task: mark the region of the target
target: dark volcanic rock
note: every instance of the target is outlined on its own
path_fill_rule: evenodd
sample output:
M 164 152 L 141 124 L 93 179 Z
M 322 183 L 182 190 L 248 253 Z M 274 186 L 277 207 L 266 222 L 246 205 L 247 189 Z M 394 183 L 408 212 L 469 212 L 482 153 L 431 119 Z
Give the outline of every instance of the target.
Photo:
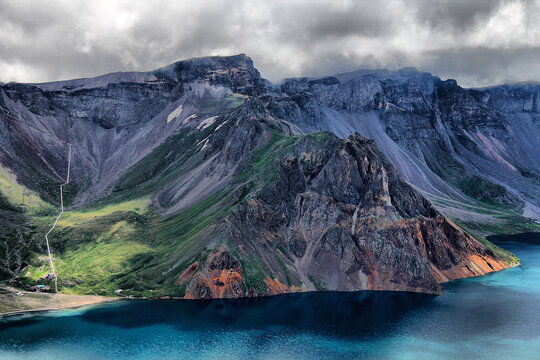
M 220 238 L 224 244 L 246 262 L 258 260 L 260 268 L 265 269 L 265 285 L 258 291 L 259 295 L 320 289 L 346 291 L 369 289 L 378 290 L 399 290 L 437 293 L 441 291 L 439 283 L 458 278 L 480 275 L 508 267 L 498 256 L 447 220 L 423 197 L 400 177 L 394 168 L 371 141 L 356 134 L 342 141 L 328 132 L 301 138 L 279 161 L 276 178 L 237 206 L 233 214 L 218 223 L 210 239 Z M 228 252 L 220 251 L 207 266 L 207 271 L 230 269 L 241 272 L 238 261 Z M 202 282 L 196 276 L 189 287 Z M 251 286 L 244 273 L 245 287 Z

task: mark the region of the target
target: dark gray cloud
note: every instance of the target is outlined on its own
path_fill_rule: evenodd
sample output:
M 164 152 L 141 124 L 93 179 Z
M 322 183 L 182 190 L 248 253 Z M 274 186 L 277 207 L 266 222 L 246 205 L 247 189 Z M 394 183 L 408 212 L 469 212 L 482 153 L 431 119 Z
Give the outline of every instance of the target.
M 482 84 L 487 85 L 509 83 L 513 83 L 523 81 L 532 81 L 540 79 L 538 71 L 538 65 L 540 58 L 540 47 L 534 48 L 527 47 L 513 48 L 511 52 L 502 52 L 497 49 L 493 49 L 486 47 L 472 47 L 470 48 L 462 48 L 439 50 L 428 53 L 427 57 L 431 59 L 425 66 L 426 71 L 432 72 L 443 78 L 465 78 L 473 84 Z M 536 77 L 529 75 L 536 74 Z
M 386 7 L 383 2 L 365 2 L 357 1 L 344 6 L 329 7 L 328 3 L 324 2 L 298 3 L 286 3 L 273 7 L 271 16 L 279 23 L 279 31 L 284 41 L 292 39 L 306 41 L 305 46 L 322 41 L 354 36 L 382 36 L 389 35 L 393 30 L 393 20 L 385 13 Z
M 502 0 L 454 0 L 450 1 L 436 0 L 420 2 L 417 8 L 417 16 L 419 21 L 423 22 L 433 29 L 456 31 L 466 31 L 479 24 L 485 23 L 499 8 L 503 2 Z
M 97 75 L 112 71 L 149 70 L 188 57 L 212 55 L 230 55 L 243 52 L 251 56 L 263 75 L 273 81 L 292 76 L 318 76 L 365 68 L 396 68 L 413 66 L 446 78 L 456 78 L 463 86 L 482 86 L 504 82 L 540 80 L 540 0 L 366 1 L 339 0 L 261 1 L 218 0 L 180 1 L 111 1 L 107 0 L 77 1 L 68 0 L 48 1 L 7 0 L 0 2 L 0 81 L 17 81 L 36 82 Z

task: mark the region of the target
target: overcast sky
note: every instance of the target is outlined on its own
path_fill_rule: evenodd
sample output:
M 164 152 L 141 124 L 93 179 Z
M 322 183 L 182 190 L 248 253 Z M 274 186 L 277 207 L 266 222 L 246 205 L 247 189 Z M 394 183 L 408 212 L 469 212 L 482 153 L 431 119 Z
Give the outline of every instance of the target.
M 286 77 L 327 75 L 364 68 L 397 69 L 408 65 L 444 78 L 455 78 L 463 86 L 470 87 L 540 79 L 540 0 L 368 1 L 313 0 L 291 1 L 190 0 L 186 1 L 117 1 L 109 0 L 61 1 L 45 0 L 41 1 L 1 0 L 0 5 L 0 81 L 40 82 L 99 75 L 108 72 L 132 70 L 150 70 L 184 58 L 212 55 L 229 55 L 244 53 L 251 56 L 264 77 L 276 82 Z

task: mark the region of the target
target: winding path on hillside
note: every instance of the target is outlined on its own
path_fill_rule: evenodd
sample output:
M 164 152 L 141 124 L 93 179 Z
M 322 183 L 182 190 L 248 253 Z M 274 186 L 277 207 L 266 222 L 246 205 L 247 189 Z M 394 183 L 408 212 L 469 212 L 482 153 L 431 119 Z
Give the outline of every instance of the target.
M 47 249 L 50 265 L 51 270 L 54 277 L 55 285 L 55 292 L 58 293 L 57 286 L 57 275 L 55 271 L 51 253 L 51 249 L 48 238 L 49 234 L 53 231 L 56 226 L 59 219 L 64 214 L 63 197 L 63 187 L 69 183 L 70 177 L 71 158 L 72 148 L 72 144 L 60 139 L 51 133 L 34 127 L 23 123 L 23 125 L 30 129 L 32 129 L 41 133 L 47 135 L 56 140 L 59 141 L 68 146 L 68 162 L 66 179 L 60 178 L 65 182 L 60 185 L 60 212 L 56 218 L 53 225 L 45 235 Z M 6 116 L 18 122 L 19 120 L 10 114 L 9 110 L 4 108 L 0 106 L 0 110 L 2 110 Z

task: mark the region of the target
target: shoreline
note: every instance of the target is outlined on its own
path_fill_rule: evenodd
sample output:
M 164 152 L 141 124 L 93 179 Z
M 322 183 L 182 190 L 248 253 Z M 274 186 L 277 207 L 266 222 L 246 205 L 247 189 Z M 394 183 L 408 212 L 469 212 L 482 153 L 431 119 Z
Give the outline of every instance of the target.
M 287 295 L 323 292 L 342 293 L 365 292 L 379 293 L 380 292 L 392 292 L 416 294 L 431 296 L 440 296 L 444 294 L 444 290 L 440 293 L 433 293 L 417 291 L 396 290 L 388 289 L 362 289 L 364 290 L 342 291 L 303 291 L 273 294 L 251 297 L 227 298 L 197 299 L 187 299 L 183 297 L 165 296 L 152 298 L 144 297 L 108 297 L 96 295 L 76 295 L 54 294 L 47 294 L 51 297 L 59 296 L 60 297 L 69 297 L 75 299 L 83 300 L 83 301 L 75 303 L 51 307 L 45 307 L 29 309 L 23 309 L 4 312 L 0 312 L 0 319 L 20 315 L 63 310 L 72 309 L 95 305 L 120 301 L 173 301 L 208 301 L 231 300 L 246 300 L 260 298 L 278 297 Z M 503 269 L 485 274 L 471 277 L 481 277 L 501 271 L 509 269 L 509 268 Z M 441 284 L 446 284 L 450 282 L 465 279 L 461 278 L 442 283 Z M 85 302 L 82 298 L 87 298 L 92 297 Z M 510 267 L 520 265 L 516 264 Z
M 0 305 L 6 300 L 18 303 L 12 306 L 20 309 L 4 311 L 0 308 L 0 319 L 20 315 L 80 308 L 86 306 L 95 305 L 123 300 L 204 300 L 202 299 L 186 299 L 182 297 L 169 296 L 165 296 L 153 298 L 139 297 L 111 297 L 95 295 L 75 295 L 44 293 L 38 293 L 21 290 L 12 287 L 0 285 L 0 291 L 4 289 L 4 293 L 0 293 Z M 507 264 L 508 268 L 492 271 L 483 275 L 469 276 L 465 278 L 485 276 L 515 267 L 520 265 L 522 261 L 518 261 L 512 264 Z M 356 290 L 359 291 L 391 291 L 397 291 L 393 290 L 371 289 L 373 290 Z M 270 294 L 262 297 L 285 295 L 285 294 Z M 456 279 L 440 283 L 442 285 L 460 279 Z M 403 291 L 408 292 L 426 294 L 425 292 L 411 291 Z M 444 290 L 441 294 L 427 294 L 436 296 L 444 294 Z M 13 295 L 19 291 L 22 295 L 18 296 Z M 208 300 L 221 300 L 225 298 L 216 298 Z M 250 297 L 245 297 L 237 299 L 247 299 Z
M 123 300 L 122 298 L 111 298 L 103 297 L 108 300 L 93 302 L 83 303 L 79 305 L 71 305 L 62 307 L 50 308 L 35 309 L 21 310 L 12 311 L 8 312 L 0 313 L 0 319 L 3 317 L 7 317 L 20 315 L 38 313 L 43 312 L 58 311 L 62 310 L 75 309 L 87 306 L 96 305 Z
M 183 297 L 165 296 L 152 298 L 144 297 L 110 297 L 95 295 L 71 295 L 61 294 L 39 293 L 25 292 L 12 288 L 10 289 L 22 292 L 25 294 L 31 294 L 37 297 L 44 295 L 55 300 L 64 299 L 71 300 L 74 302 L 56 306 L 46 306 L 38 308 L 34 308 L 22 309 L 4 312 L 0 312 L 0 319 L 6 317 L 43 312 L 56 311 L 79 308 L 94 305 L 125 300 L 151 300 L 156 301 L 178 300 L 197 301 L 234 300 L 249 299 L 252 297 L 228 298 L 198 299 L 187 299 Z M 378 289 L 363 289 L 365 290 L 345 291 L 329 291 L 332 292 L 344 292 L 344 293 L 369 291 L 370 292 L 400 292 L 420 294 L 426 295 L 439 296 L 444 294 L 444 290 L 440 293 L 435 294 L 417 291 L 403 291 L 387 289 L 388 290 Z M 468 278 L 480 277 L 485 276 L 509 269 L 520 265 L 521 262 L 517 262 L 504 269 L 493 271 L 482 275 L 472 276 L 439 283 L 442 284 L 447 284 L 451 282 Z M 277 294 L 270 294 L 263 296 L 257 296 L 257 298 L 271 297 L 290 294 L 317 292 L 329 292 L 327 291 L 302 291 Z M 8 289 L 5 287 L 0 287 L 0 289 Z M 0 295 L 0 300 L 2 300 L 2 295 Z
M 35 299 L 40 298 L 47 298 L 50 300 L 67 300 L 68 303 L 51 306 L 45 306 L 37 308 L 20 309 L 4 312 L 0 311 L 0 319 L 6 317 L 43 312 L 56 311 L 79 308 L 94 305 L 125 300 L 163 300 L 161 301 L 172 300 L 203 301 L 245 299 L 249 299 L 254 297 L 226 298 L 200 299 L 187 299 L 183 297 L 165 296 L 152 298 L 144 297 L 111 297 L 95 295 L 74 295 L 43 293 L 36 293 L 18 290 L 19 289 L 4 287 L 0 286 L 0 288 L 12 292 L 9 296 L 13 297 L 13 292 L 18 291 L 24 294 L 16 299 L 26 295 L 31 294 Z M 363 289 L 365 290 L 343 291 L 304 291 L 275 294 L 270 294 L 262 296 L 256 296 L 255 298 L 271 297 L 290 294 L 317 292 L 342 292 L 346 293 L 355 292 L 401 292 L 437 296 L 444 295 L 444 290 L 440 293 L 430 293 L 418 291 L 410 291 L 386 289 Z M 520 265 L 522 262 L 517 262 L 504 269 L 497 270 L 481 275 L 471 276 L 439 283 L 442 284 L 447 284 L 451 282 L 468 278 L 480 277 L 485 276 L 509 269 Z M 6 294 L 0 294 L 0 302 L 2 298 Z
M 0 294 L 0 318 L 25 314 L 78 308 L 86 306 L 93 305 L 121 300 L 123 298 L 117 297 L 109 297 L 94 295 L 74 295 L 43 293 L 38 293 L 21 290 L 7 286 L 0 286 L 0 290 L 4 290 Z M 15 293 L 20 293 L 21 295 L 15 297 Z

